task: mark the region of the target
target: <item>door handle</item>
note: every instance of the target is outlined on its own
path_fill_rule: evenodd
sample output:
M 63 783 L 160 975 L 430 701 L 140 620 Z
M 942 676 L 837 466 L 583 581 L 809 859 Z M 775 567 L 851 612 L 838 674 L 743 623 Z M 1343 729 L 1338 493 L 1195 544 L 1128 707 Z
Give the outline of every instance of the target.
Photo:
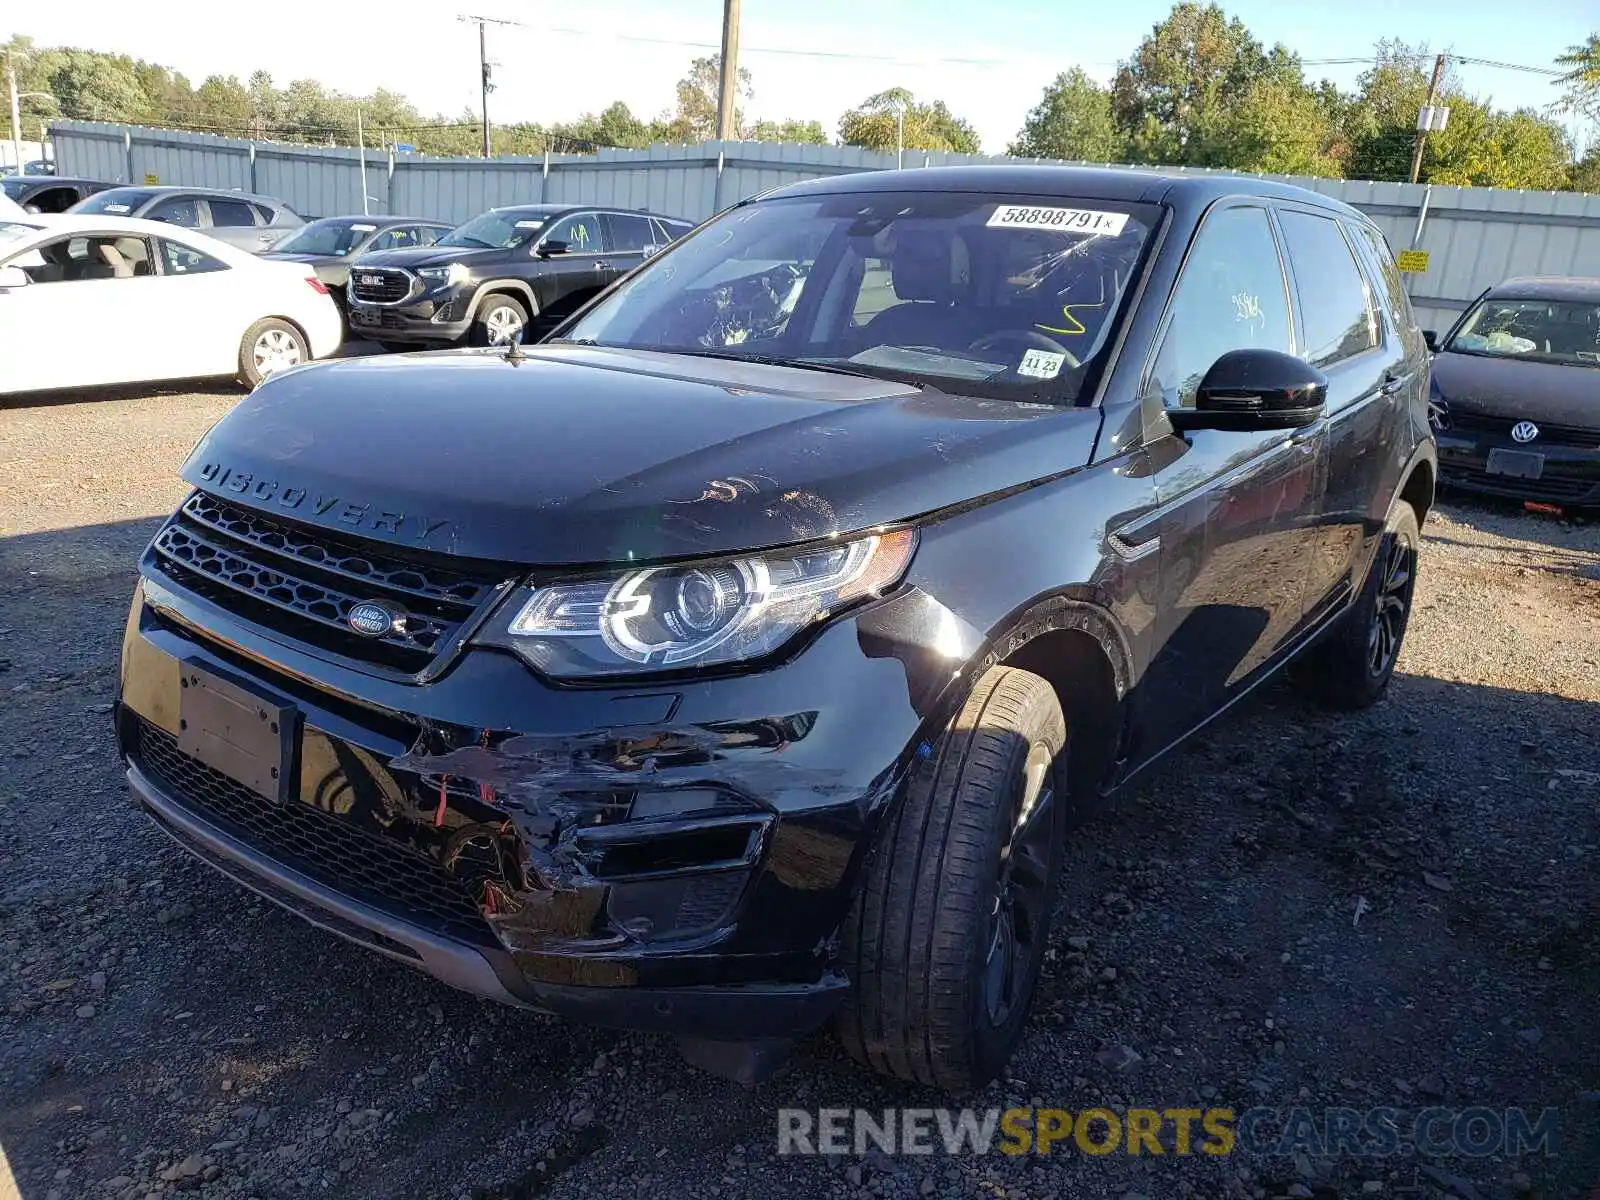
M 595 261 L 595 268 L 598 270 L 603 270 L 610 269 L 611 265 L 607 262 L 603 261 Z
M 1410 375 L 1396 374 L 1392 373 L 1386 373 L 1379 390 L 1380 395 L 1390 396 L 1400 391 L 1407 383 L 1411 377 Z

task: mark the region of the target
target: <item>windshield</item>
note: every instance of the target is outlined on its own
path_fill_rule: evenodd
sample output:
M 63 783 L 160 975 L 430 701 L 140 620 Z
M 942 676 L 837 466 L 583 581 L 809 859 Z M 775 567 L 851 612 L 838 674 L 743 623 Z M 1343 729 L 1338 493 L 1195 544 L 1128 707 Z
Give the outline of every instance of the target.
M 733 210 L 651 262 L 566 331 L 560 341 L 767 360 L 901 379 L 986 397 L 1071 404 L 1086 396 L 1160 210 L 1154 206 L 960 193 L 873 193 L 765 201 Z
M 272 251 L 309 254 L 346 256 L 377 228 L 373 223 L 341 220 L 319 220 L 306 225 L 277 244 Z
M 0 252 L 7 248 L 9 244 L 23 239 L 38 232 L 38 226 L 9 221 L 0 220 Z
M 80 202 L 71 209 L 72 213 L 91 214 L 127 215 L 138 209 L 154 196 L 154 192 L 139 189 L 113 188 L 95 194 Z
M 1571 365 L 1600 366 L 1600 306 L 1592 301 L 1549 300 L 1525 298 L 1486 299 L 1469 315 L 1445 348 L 1449 351 L 1487 356 L 1520 358 Z
M 480 215 L 453 230 L 438 240 L 438 245 L 480 248 L 517 248 L 536 237 L 545 222 L 542 217 L 510 210 L 491 210 Z

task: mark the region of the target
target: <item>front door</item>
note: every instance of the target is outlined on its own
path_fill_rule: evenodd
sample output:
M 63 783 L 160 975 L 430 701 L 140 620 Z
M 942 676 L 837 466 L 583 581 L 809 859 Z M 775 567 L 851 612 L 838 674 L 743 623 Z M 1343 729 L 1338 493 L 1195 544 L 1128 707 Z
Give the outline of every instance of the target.
M 616 277 L 609 259 L 610 248 L 599 213 L 573 213 L 558 220 L 543 233 L 540 246 L 561 243 L 565 249 L 540 260 L 535 284 L 541 315 L 548 317 L 561 317 L 573 311 Z
M 1249 203 L 1214 208 L 1203 221 L 1183 267 L 1144 389 L 1155 487 L 1160 505 L 1161 621 L 1157 648 L 1142 688 L 1150 698 L 1145 710 L 1146 750 L 1157 753 L 1233 701 L 1297 640 L 1303 624 L 1307 548 L 1316 535 L 1315 516 L 1320 500 L 1319 455 L 1325 435 L 1325 422 L 1294 432 L 1173 431 L 1161 414 L 1165 409 L 1193 407 L 1200 380 L 1221 355 L 1230 350 L 1252 347 L 1294 352 L 1294 329 L 1275 231 L 1266 209 Z

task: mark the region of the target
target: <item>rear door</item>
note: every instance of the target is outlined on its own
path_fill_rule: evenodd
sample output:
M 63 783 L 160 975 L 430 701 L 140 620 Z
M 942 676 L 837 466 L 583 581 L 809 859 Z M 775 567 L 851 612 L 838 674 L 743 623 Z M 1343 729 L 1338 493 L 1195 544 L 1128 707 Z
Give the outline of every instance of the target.
M 610 249 L 607 258 L 611 266 L 606 273 L 608 284 L 639 265 L 658 248 L 656 244 L 657 236 L 648 217 L 641 214 L 610 213 L 603 214 Z
M 1302 633 L 1307 549 L 1314 543 L 1319 494 L 1319 457 L 1326 425 L 1295 431 L 1241 432 L 1202 429 L 1180 436 L 1160 414 L 1162 410 L 1193 407 L 1199 383 L 1220 356 L 1231 349 L 1260 348 L 1293 353 L 1296 346 L 1286 277 L 1271 215 L 1260 201 L 1222 201 L 1207 213 L 1185 258 L 1143 387 L 1149 428 L 1169 431 L 1152 439 L 1148 448 L 1159 502 L 1160 591 L 1157 650 L 1141 689 L 1149 698 L 1146 714 L 1151 750 L 1159 750 L 1185 735 L 1234 700 L 1293 647 Z
M 1391 435 L 1397 418 L 1404 421 L 1404 393 L 1416 382 L 1399 331 L 1380 317 L 1380 306 L 1345 224 L 1326 211 L 1284 204 L 1276 211 L 1295 287 L 1302 356 L 1328 376 L 1328 434 L 1324 444 L 1326 485 L 1314 552 L 1308 557 L 1307 599 L 1312 621 L 1344 603 L 1363 574 L 1368 551 L 1375 545 L 1387 515 L 1389 499 L 1384 481 L 1397 476 L 1398 466 L 1389 462 L 1395 448 L 1410 445 L 1407 439 Z

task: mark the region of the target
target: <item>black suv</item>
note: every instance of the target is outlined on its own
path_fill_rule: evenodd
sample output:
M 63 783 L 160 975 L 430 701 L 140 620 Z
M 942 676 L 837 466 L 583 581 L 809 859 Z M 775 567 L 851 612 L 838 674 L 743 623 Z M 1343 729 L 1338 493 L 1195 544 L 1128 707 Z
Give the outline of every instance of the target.
M 351 332 L 380 341 L 393 349 L 415 349 L 467 339 L 477 346 L 505 344 L 522 338 L 533 321 L 547 330 L 641 262 L 693 228 L 689 222 L 643 213 L 591 207 L 535 205 L 491 209 L 443 236 L 433 246 L 367 253 L 353 271 L 348 292 Z
M 1358 211 L 1305 190 L 1250 179 L 1035 167 L 976 167 L 850 175 L 795 185 L 738 206 L 667 250 L 536 347 L 318 364 L 269 381 L 212 428 L 182 468 L 193 490 L 145 553 L 123 650 L 118 730 L 134 794 L 194 854 L 322 927 L 476 993 L 589 1021 L 678 1033 L 693 1060 L 732 1073 L 758 1073 L 785 1042 L 831 1019 L 853 1056 L 889 1075 L 963 1091 L 998 1073 L 1020 1036 L 1050 936 L 1049 916 L 1068 820 L 1136 780 L 1159 757 L 1287 664 L 1330 705 L 1369 705 L 1388 685 L 1406 625 L 1437 464 L 1427 416 L 1428 356 L 1382 234 Z

